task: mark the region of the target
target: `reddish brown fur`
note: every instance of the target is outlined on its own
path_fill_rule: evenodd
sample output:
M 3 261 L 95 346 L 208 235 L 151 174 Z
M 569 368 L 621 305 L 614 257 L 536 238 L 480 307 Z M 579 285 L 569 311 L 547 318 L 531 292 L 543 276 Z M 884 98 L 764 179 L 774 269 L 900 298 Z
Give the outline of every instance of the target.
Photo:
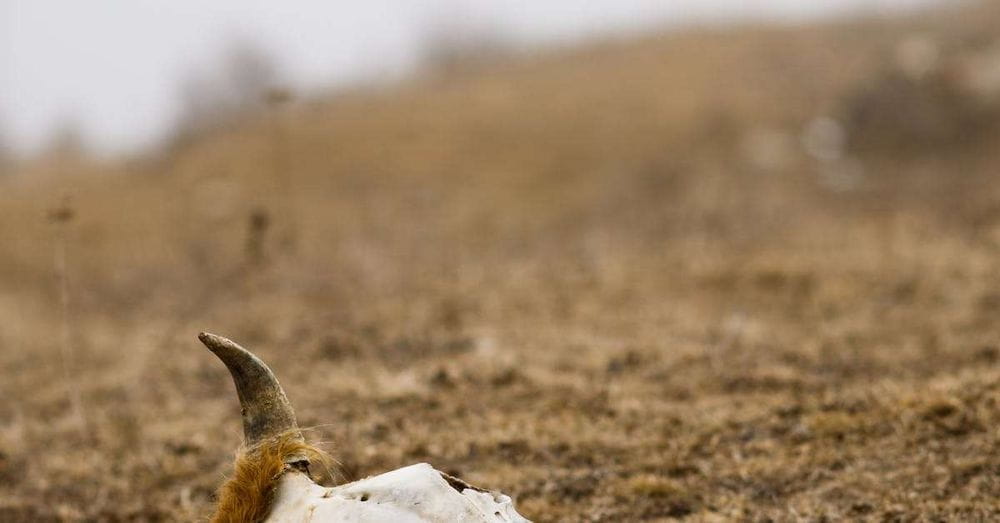
M 253 447 L 241 449 L 236 458 L 233 475 L 218 490 L 218 501 L 210 523 L 254 523 L 262 521 L 267 517 L 273 501 L 278 480 L 289 467 L 286 463 L 287 458 L 296 455 L 306 456 L 314 464 L 326 465 L 330 458 L 322 451 L 305 443 L 295 432 L 289 432 L 263 442 Z

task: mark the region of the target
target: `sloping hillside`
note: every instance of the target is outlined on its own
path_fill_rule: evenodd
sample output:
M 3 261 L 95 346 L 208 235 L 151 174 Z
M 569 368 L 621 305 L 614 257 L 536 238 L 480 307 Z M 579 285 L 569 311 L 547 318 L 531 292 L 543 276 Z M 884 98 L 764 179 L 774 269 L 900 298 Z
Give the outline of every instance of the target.
M 901 20 L 840 22 L 806 27 L 752 27 L 676 33 L 523 57 L 376 90 L 334 94 L 326 101 L 298 101 L 150 159 L 102 164 L 48 160 L 0 183 L 0 520 L 191 520 L 205 514 L 241 436 L 237 403 L 226 371 L 194 339 L 199 330 L 218 331 L 257 351 L 276 371 L 314 440 L 329 441 L 346 477 L 363 476 L 421 460 L 516 497 L 521 513 L 538 521 L 629 521 L 688 516 L 695 519 L 844 518 L 988 520 L 1000 517 L 1000 366 L 1000 184 L 1000 135 L 990 123 L 1000 107 L 992 70 L 1000 56 L 1000 10 L 992 3 Z

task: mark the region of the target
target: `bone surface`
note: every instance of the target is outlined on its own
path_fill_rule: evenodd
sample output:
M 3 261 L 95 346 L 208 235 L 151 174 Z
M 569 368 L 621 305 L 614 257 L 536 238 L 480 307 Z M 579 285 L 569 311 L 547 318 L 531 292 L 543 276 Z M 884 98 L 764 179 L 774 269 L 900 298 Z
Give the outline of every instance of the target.
M 336 522 L 504 522 L 519 523 L 528 521 L 516 512 L 510 497 L 502 494 L 489 493 L 470 488 L 460 490 L 448 483 L 440 473 L 429 465 L 421 463 L 409 466 L 362 480 L 332 488 L 320 487 L 302 473 L 286 473 L 279 484 L 276 502 L 267 523 Z

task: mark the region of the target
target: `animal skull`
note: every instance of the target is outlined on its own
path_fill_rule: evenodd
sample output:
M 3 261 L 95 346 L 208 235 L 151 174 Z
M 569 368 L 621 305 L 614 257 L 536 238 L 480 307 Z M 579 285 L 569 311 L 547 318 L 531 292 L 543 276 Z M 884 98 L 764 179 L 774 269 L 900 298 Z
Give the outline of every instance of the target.
M 219 507 L 212 521 L 218 523 L 258 520 L 270 523 L 331 522 L 492 522 L 531 523 L 516 512 L 510 497 L 477 488 L 441 472 L 422 462 L 348 484 L 330 488 L 314 484 L 308 473 L 312 452 L 299 431 L 291 405 L 272 371 L 253 354 L 228 339 L 203 332 L 199 338 L 227 367 L 232 375 L 241 406 L 247 452 L 238 460 L 236 476 L 221 490 Z

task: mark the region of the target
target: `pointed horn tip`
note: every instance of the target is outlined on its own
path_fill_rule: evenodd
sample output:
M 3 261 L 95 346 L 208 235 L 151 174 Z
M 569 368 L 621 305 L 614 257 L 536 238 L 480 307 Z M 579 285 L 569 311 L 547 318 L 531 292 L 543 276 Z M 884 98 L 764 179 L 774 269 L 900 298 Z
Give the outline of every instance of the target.
M 203 332 L 198 335 L 199 340 L 225 364 L 233 378 L 243 412 L 245 442 L 250 445 L 291 430 L 295 432 L 297 440 L 302 438 L 298 431 L 294 412 L 280 385 L 270 369 L 252 353 L 229 339 L 211 333 Z
M 219 350 L 230 349 L 238 347 L 236 344 L 227 338 L 206 332 L 202 332 L 198 335 L 198 339 L 210 350 L 216 354 Z

